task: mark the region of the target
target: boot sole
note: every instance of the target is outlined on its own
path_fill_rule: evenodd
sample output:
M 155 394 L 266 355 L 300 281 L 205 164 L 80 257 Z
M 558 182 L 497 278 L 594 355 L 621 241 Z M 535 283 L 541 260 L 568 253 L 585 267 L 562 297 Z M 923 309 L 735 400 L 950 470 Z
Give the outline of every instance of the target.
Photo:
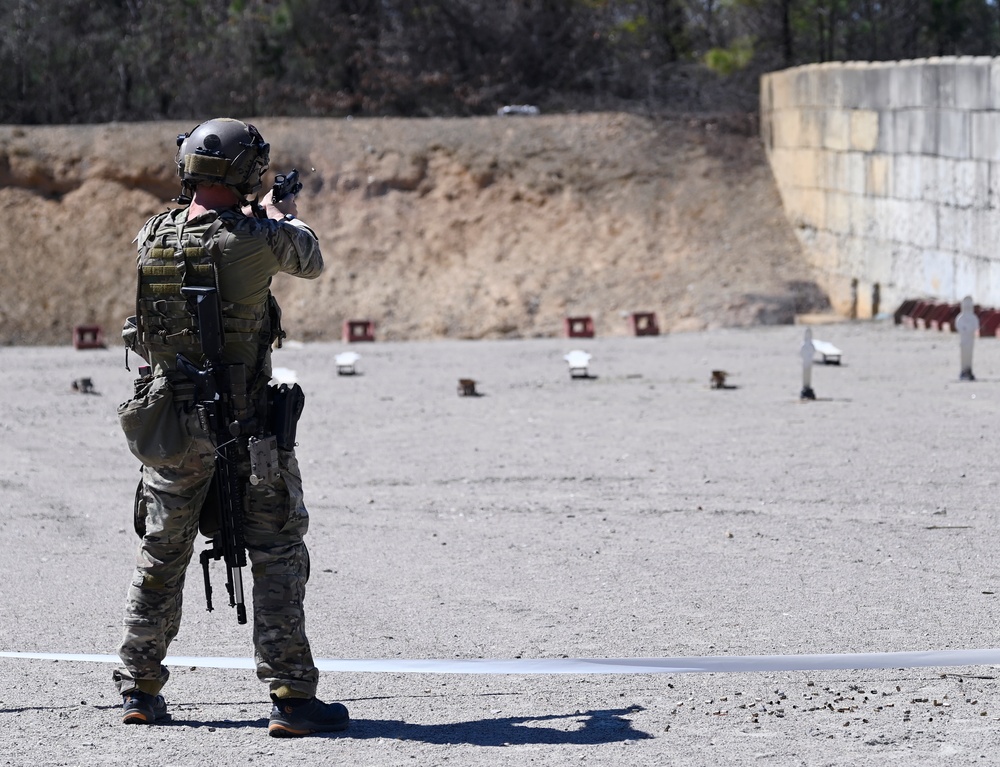
M 335 732 L 345 731 L 349 725 L 349 721 L 346 721 L 341 724 L 326 726 L 320 729 L 294 726 L 288 723 L 280 722 L 270 722 L 268 729 L 268 734 L 273 737 L 301 737 L 316 733 Z
M 141 713 L 131 713 L 122 717 L 122 724 L 150 724 L 156 721 Z

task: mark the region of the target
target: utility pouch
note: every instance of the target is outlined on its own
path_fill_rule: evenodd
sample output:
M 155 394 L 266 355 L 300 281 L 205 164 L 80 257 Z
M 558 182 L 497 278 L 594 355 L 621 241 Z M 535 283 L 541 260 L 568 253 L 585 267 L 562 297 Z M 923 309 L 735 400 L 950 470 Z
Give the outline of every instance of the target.
M 269 408 L 268 406 L 270 432 L 276 437 L 278 449 L 288 451 L 294 450 L 297 424 L 304 405 L 304 394 L 300 386 L 296 383 L 291 385 L 283 384 L 268 387 Z
M 130 450 L 136 458 L 146 466 L 152 468 L 161 468 L 179 465 L 189 449 L 192 439 L 183 421 L 179 406 L 175 401 L 174 390 L 166 377 L 146 375 L 135 380 L 135 393 L 132 399 L 118 406 L 119 421 Z
M 251 472 L 249 478 L 250 485 L 271 484 L 280 474 L 278 466 L 277 438 L 273 435 L 261 438 L 251 437 L 248 443 L 248 448 Z

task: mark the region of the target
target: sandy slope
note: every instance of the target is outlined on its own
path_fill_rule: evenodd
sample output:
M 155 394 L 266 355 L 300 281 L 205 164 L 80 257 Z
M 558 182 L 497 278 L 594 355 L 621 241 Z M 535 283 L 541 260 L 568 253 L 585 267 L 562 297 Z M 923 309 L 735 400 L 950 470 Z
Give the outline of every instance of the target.
M 258 125 L 272 145 L 272 169 L 300 168 L 306 181 L 299 212 L 319 231 L 329 266 L 318 287 L 280 278 L 274 289 L 284 303 L 290 336 L 308 339 L 339 339 L 344 319 L 372 319 L 380 339 L 527 337 L 560 335 L 566 315 L 592 315 L 602 336 L 628 333 L 627 314 L 654 310 L 665 331 L 789 321 L 796 311 L 811 311 L 824 303 L 785 219 L 753 121 L 740 118 L 659 121 L 621 114 L 589 115 L 444 120 L 261 120 Z M 122 318 L 132 311 L 135 231 L 178 191 L 172 168 L 176 134 L 193 125 L 160 123 L 65 127 L 0 127 L 0 269 L 0 343 L 70 343 L 73 325 L 97 322 L 114 341 Z

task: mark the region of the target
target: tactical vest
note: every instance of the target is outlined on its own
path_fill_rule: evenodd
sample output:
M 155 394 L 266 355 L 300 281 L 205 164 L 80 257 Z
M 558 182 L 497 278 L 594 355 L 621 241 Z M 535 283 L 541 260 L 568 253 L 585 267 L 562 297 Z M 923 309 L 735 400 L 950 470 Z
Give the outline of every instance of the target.
M 182 286 L 219 286 L 218 271 L 222 254 L 220 240 L 241 214 L 224 210 L 212 224 L 187 225 L 185 208 L 164 212 L 149 220 L 141 233 L 137 261 L 136 334 L 135 347 L 145 351 L 146 360 L 173 370 L 178 351 L 199 364 L 203 361 L 194 307 L 181 292 Z M 253 345 L 256 349 L 256 370 L 248 371 L 252 377 L 259 373 L 268 348 L 273 340 L 272 324 L 277 325 L 278 317 L 270 318 L 271 304 L 277 315 L 277 306 L 271 297 L 257 306 L 223 301 L 222 310 L 226 345 Z M 274 327 L 275 335 L 280 336 L 280 328 Z

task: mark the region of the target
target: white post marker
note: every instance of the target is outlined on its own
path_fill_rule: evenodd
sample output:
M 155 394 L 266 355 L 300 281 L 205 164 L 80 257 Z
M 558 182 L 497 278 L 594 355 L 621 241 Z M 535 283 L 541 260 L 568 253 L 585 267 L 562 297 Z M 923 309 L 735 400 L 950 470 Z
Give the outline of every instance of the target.
M 975 337 L 980 328 L 980 321 L 974 310 L 974 304 L 971 295 L 962 299 L 960 312 L 955 321 L 955 327 L 960 337 L 960 351 L 961 363 L 960 380 L 974 381 L 975 377 L 972 370 L 972 364 L 973 350 Z
M 800 349 L 800 354 L 802 362 L 802 369 L 803 381 L 800 399 L 805 400 L 815 400 L 816 397 L 811 385 L 811 376 L 815 349 L 812 338 L 812 329 L 808 327 L 805 331 L 803 344 Z

